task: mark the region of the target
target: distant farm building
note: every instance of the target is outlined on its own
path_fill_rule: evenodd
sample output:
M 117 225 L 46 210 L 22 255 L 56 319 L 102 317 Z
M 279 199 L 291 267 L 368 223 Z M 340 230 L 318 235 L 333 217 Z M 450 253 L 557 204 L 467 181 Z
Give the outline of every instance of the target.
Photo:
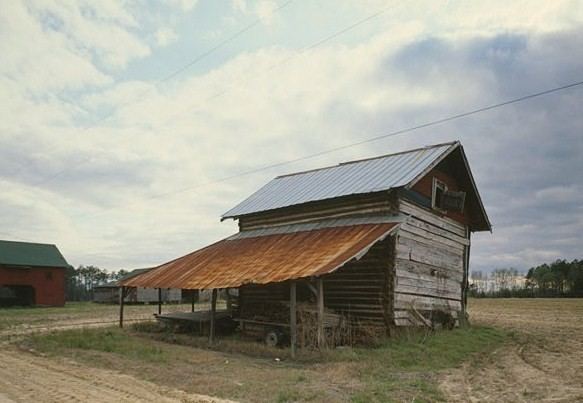
M 65 302 L 65 272 L 69 265 L 55 245 L 23 242 L 5 241 L 0 241 L 0 305 L 26 305 L 63 306 Z
M 310 312 L 317 316 L 317 345 L 325 345 L 330 326 L 346 321 L 387 333 L 398 326 L 454 326 L 465 311 L 470 250 L 470 233 L 477 231 L 490 231 L 491 227 L 462 146 L 458 141 L 374 158 L 344 163 L 334 166 L 277 177 L 221 217 L 238 220 L 239 232 L 223 240 L 157 267 L 146 273 L 121 283 L 127 287 L 150 287 L 196 289 L 238 289 L 238 297 L 232 313 L 244 332 L 265 332 L 276 327 L 291 336 L 291 345 L 295 347 L 303 313 Z
M 125 299 L 128 303 L 148 303 L 159 302 L 159 297 L 161 297 L 161 302 L 166 303 L 176 303 L 181 301 L 182 297 L 182 290 L 174 288 L 170 289 L 162 289 L 159 295 L 158 289 L 152 288 L 137 287 L 130 290 Z M 121 289 L 120 282 L 127 280 L 144 273 L 148 272 L 151 268 L 136 269 L 116 281 L 100 285 L 94 287 L 94 296 L 93 301 L 100 303 L 119 303 L 120 289 Z

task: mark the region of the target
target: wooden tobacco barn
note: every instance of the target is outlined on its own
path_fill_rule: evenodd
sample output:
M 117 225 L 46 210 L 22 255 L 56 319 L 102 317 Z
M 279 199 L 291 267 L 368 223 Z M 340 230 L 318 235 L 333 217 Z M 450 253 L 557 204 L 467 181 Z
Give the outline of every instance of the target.
M 398 326 L 454 326 L 465 311 L 471 232 L 490 231 L 491 227 L 473 178 L 463 148 L 458 141 L 363 160 L 347 162 L 334 166 L 277 177 L 223 215 L 222 219 L 238 220 L 239 232 L 225 239 L 167 263 L 123 283 L 124 287 L 145 287 L 193 289 L 238 289 L 238 299 L 233 303 L 232 316 L 239 322 L 243 333 L 278 329 L 289 336 L 294 351 L 306 311 L 315 317 L 317 345 L 324 345 L 329 334 L 329 327 L 344 323 L 376 329 L 388 333 Z

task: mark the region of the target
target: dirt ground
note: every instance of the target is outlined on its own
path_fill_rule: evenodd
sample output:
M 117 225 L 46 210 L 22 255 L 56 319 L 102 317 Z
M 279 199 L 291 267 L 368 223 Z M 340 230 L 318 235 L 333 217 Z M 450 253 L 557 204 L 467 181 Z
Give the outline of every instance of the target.
M 0 332 L 0 403 L 41 401 L 49 403 L 66 402 L 173 402 L 220 403 L 229 401 L 167 388 L 114 371 L 87 367 L 68 359 L 49 359 L 33 352 L 22 351 L 11 343 L 30 333 L 72 328 L 109 326 L 118 320 L 118 307 L 109 305 L 74 304 L 64 308 L 3 310 L 5 325 Z M 126 322 L 140 321 L 152 319 L 152 313 L 158 308 L 150 305 L 128 306 L 125 313 Z M 173 306 L 173 309 L 185 307 Z
M 302 388 L 320 386 L 312 392 L 326 401 L 346 401 L 347 390 L 363 386 L 349 384 L 358 368 L 349 363 L 315 365 L 308 369 L 274 363 L 268 366 L 264 360 L 255 360 L 244 356 L 170 345 L 165 348 L 173 354 L 171 362 L 178 366 L 168 381 L 155 362 L 136 369 L 134 363 L 104 352 L 94 354 L 91 358 L 108 363 L 100 366 L 83 364 L 74 357 L 48 357 L 38 352 L 20 350 L 18 340 L 32 332 L 79 327 L 112 325 L 117 319 L 117 307 L 96 307 L 88 312 L 87 307 L 74 307 L 60 310 L 30 310 L 2 312 L 0 331 L 0 403 L 33 401 L 54 402 L 70 401 L 97 402 L 109 401 L 132 402 L 225 402 L 198 393 L 214 395 L 218 384 L 224 390 L 241 390 L 228 393 L 231 398 L 246 400 L 250 388 L 263 382 L 275 392 L 281 388 L 277 382 L 286 378 L 294 379 Z M 512 330 L 516 335 L 513 341 L 491 352 L 471 356 L 459 367 L 427 375 L 438 378 L 440 390 L 448 402 L 572 402 L 583 401 L 583 299 L 480 299 L 469 301 L 472 323 Z M 128 321 L 152 317 L 153 306 L 130 308 L 125 314 Z M 263 380 L 249 381 L 253 376 L 262 376 Z M 297 401 L 291 393 L 287 401 Z M 175 357 L 190 354 L 181 361 Z M 188 375 L 177 378 L 176 373 Z M 272 401 L 279 400 L 274 393 Z
M 460 368 L 450 371 L 444 376 L 440 387 L 451 402 L 531 402 L 535 401 L 558 402 L 583 402 L 583 299 L 477 299 L 470 302 L 470 315 L 473 323 L 506 328 L 517 332 L 517 342 L 496 351 L 488 356 L 478 357 L 467 362 Z
M 0 353 L 0 403 L 41 401 L 46 402 L 192 402 L 200 403 L 225 402 L 225 400 L 215 399 L 206 396 L 190 394 L 180 391 L 162 388 L 151 383 L 112 371 L 85 367 L 74 362 L 65 360 L 57 361 L 7 348 L 1 348 Z

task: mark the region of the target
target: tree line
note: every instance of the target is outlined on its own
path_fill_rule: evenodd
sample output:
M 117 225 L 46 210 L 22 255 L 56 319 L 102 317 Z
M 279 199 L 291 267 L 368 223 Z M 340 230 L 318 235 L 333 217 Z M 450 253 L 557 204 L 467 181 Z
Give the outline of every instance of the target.
M 513 268 L 496 269 L 489 275 L 479 271 L 472 272 L 470 284 L 470 296 L 480 297 L 583 297 L 583 260 L 576 259 L 570 262 L 564 259 L 560 259 L 550 263 L 546 263 L 530 268 L 526 274 L 522 274 Z
M 87 266 L 81 265 L 76 268 L 70 266 L 66 271 L 65 293 L 67 301 L 85 301 L 92 300 L 94 287 L 100 285 L 119 280 L 123 276 L 127 275 L 129 271 L 122 269 L 118 271 L 107 271 L 91 265 Z

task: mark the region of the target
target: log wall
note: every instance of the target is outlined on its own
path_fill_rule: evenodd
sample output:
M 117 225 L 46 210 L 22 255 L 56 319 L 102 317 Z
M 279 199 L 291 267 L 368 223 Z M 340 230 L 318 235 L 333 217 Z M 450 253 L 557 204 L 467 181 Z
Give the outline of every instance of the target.
M 351 261 L 337 271 L 327 275 L 323 276 L 324 294 L 324 304 L 325 308 L 344 315 L 359 323 L 380 327 L 384 327 L 393 323 L 392 295 L 393 279 L 392 255 L 394 251 L 394 242 L 391 236 L 373 245 L 367 253 L 358 260 Z M 241 287 L 239 292 L 240 318 L 251 320 L 285 324 L 289 323 L 289 282 L 283 282 L 264 285 L 248 285 Z M 305 304 L 316 305 L 316 299 L 314 294 L 307 285 L 308 280 L 297 280 L 297 297 L 298 305 Z M 246 325 L 246 333 L 251 334 L 260 331 L 261 326 Z
M 392 299 L 391 295 L 393 282 L 392 254 L 394 249 L 392 237 L 387 237 L 386 239 L 378 242 L 359 260 L 350 262 L 336 272 L 324 276 L 324 290 L 325 306 L 350 317 L 362 323 L 372 324 L 376 326 L 386 326 L 392 324 Z
M 396 198 L 393 193 L 384 191 L 371 194 L 350 196 L 324 201 L 308 203 L 298 206 L 292 206 L 272 211 L 262 212 L 250 215 L 239 217 L 239 227 L 240 231 L 267 228 L 275 226 L 311 222 L 326 219 L 349 217 L 367 215 L 388 215 L 397 213 Z

